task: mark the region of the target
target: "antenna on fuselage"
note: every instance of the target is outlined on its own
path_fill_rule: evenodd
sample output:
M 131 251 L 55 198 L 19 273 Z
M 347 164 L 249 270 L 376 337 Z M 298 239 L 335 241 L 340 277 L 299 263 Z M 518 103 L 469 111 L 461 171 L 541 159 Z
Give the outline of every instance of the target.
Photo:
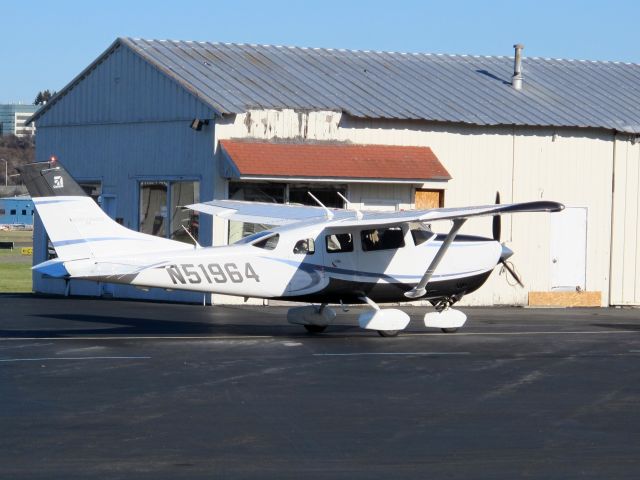
M 339 197 L 345 201 L 348 207 L 352 207 L 352 203 L 343 195 L 339 192 L 336 192 Z M 359 220 L 363 218 L 363 213 L 358 208 L 354 208 L 351 210 L 354 210 L 356 214 L 356 218 Z
M 330 209 L 329 209 L 316 197 L 310 192 L 307 192 L 309 196 L 325 210 L 327 219 L 331 220 L 334 216 Z
M 194 237 L 188 229 L 183 225 L 181 225 L 181 226 L 187 234 L 194 242 L 194 248 L 197 249 L 202 248 L 201 246 Z

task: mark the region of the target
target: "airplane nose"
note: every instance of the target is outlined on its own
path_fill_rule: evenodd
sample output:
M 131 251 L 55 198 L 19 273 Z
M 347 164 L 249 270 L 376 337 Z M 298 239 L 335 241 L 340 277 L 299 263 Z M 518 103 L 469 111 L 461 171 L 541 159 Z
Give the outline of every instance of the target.
M 511 257 L 514 253 L 512 250 L 503 244 L 502 245 L 502 249 L 500 259 L 501 263 Z

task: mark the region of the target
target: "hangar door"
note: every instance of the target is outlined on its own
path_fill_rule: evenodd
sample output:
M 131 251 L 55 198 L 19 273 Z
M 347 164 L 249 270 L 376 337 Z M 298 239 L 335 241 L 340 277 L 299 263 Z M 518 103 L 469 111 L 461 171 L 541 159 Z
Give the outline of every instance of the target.
M 615 138 L 613 211 L 612 228 L 610 291 L 610 305 L 640 305 L 640 142 L 634 142 L 628 136 L 619 134 Z

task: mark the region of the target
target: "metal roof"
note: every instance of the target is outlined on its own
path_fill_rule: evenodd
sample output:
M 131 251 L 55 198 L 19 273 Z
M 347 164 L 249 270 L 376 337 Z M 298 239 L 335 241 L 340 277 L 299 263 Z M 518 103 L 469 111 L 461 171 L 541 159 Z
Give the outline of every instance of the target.
M 640 65 L 616 62 L 569 60 L 523 57 L 523 89 L 517 92 L 510 83 L 513 72 L 513 58 L 504 56 L 441 55 L 420 53 L 400 53 L 259 45 L 119 38 L 96 62 L 119 46 L 124 45 L 161 70 L 221 114 L 241 113 L 251 109 L 340 110 L 354 117 L 390 119 L 409 119 L 482 125 L 511 125 L 603 128 L 632 133 L 640 133 Z M 55 98 L 32 118 L 36 119 L 55 103 Z M 57 95 L 74 86 L 82 74 Z

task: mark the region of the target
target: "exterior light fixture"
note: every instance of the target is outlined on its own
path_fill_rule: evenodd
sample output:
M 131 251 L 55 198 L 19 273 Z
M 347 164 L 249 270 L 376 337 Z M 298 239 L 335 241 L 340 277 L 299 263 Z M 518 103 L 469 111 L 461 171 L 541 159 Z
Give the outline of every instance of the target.
M 201 131 L 203 126 L 209 124 L 209 120 L 208 119 L 204 119 L 194 118 L 191 123 L 190 128 L 196 131 Z

